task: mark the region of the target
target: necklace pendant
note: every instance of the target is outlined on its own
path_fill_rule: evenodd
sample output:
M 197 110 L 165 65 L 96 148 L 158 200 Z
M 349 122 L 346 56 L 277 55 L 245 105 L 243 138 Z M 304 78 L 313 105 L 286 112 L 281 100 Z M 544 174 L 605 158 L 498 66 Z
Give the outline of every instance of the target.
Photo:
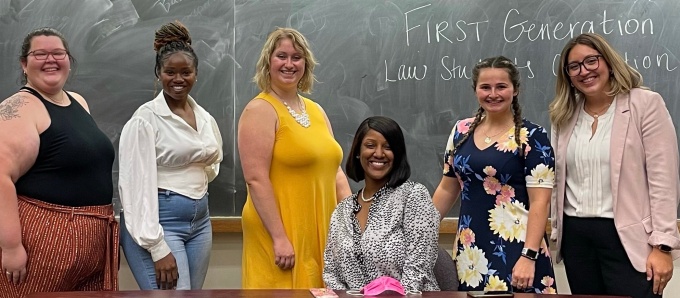
M 491 137 L 487 136 L 486 138 L 485 136 L 484 142 L 487 144 L 491 143 L 492 140 Z

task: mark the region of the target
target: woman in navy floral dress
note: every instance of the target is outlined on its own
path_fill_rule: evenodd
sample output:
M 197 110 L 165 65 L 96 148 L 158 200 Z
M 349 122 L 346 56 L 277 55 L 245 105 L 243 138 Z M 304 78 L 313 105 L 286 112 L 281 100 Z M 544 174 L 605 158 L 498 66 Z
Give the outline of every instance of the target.
M 520 292 L 556 293 L 555 277 L 545 231 L 548 218 L 551 192 L 554 182 L 554 155 L 545 129 L 522 118 L 518 100 L 519 74 L 515 65 L 507 58 L 501 56 L 481 60 L 473 70 L 473 84 L 480 107 L 475 117 L 458 121 L 454 127 L 448 141 L 445 155 L 444 176 L 433 197 L 436 206 L 442 217 L 449 211 L 460 195 L 461 207 L 454 254 L 460 283 L 459 290 L 496 290 Z

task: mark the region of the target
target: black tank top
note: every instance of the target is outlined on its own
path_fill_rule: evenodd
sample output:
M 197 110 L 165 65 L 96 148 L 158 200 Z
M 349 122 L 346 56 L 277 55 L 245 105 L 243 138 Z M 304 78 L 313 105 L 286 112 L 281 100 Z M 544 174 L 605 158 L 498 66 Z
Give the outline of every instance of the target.
M 40 142 L 39 151 L 34 165 L 15 184 L 17 194 L 55 204 L 75 207 L 80 206 L 90 206 L 111 204 L 113 193 L 112 167 L 115 156 L 115 152 L 112 144 L 106 135 L 99 129 L 91 116 L 70 94 L 66 93 L 71 102 L 69 106 L 64 107 L 56 105 L 46 100 L 36 91 L 28 87 L 22 87 L 21 90 L 26 90 L 41 100 L 45 106 L 51 119 L 51 124 L 45 131 L 40 134 Z

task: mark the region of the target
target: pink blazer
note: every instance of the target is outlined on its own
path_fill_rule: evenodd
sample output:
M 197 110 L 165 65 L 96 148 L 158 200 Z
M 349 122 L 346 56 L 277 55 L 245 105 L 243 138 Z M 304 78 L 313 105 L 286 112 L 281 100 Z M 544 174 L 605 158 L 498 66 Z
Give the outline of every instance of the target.
M 664 244 L 674 248 L 673 259 L 680 257 L 680 236 L 677 226 L 677 210 L 680 193 L 680 169 L 677 137 L 670 115 L 661 96 L 655 92 L 636 88 L 627 93 L 617 95 L 610 146 L 611 186 L 613 198 L 614 220 L 619 237 L 634 268 L 641 272 L 645 272 L 647 258 L 653 246 Z M 551 135 L 551 143 L 555 151 L 556 161 L 556 185 L 553 189 L 551 209 L 551 239 L 557 240 L 557 263 L 563 259 L 560 252 L 562 236 L 563 210 L 565 198 L 566 164 L 567 146 L 575 125 L 578 111 L 582 109 L 582 101 L 576 112 L 558 134 L 553 128 Z

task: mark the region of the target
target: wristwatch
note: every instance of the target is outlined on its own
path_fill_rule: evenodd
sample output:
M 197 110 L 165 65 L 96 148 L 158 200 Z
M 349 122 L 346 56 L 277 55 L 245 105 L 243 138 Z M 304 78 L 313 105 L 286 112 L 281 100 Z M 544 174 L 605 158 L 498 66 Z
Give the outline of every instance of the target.
M 538 259 L 538 252 L 534 250 L 524 247 L 521 252 L 521 256 L 522 256 L 534 261 Z
M 657 246 L 658 249 L 663 252 L 668 253 L 672 252 L 673 248 L 667 245 L 661 244 Z

